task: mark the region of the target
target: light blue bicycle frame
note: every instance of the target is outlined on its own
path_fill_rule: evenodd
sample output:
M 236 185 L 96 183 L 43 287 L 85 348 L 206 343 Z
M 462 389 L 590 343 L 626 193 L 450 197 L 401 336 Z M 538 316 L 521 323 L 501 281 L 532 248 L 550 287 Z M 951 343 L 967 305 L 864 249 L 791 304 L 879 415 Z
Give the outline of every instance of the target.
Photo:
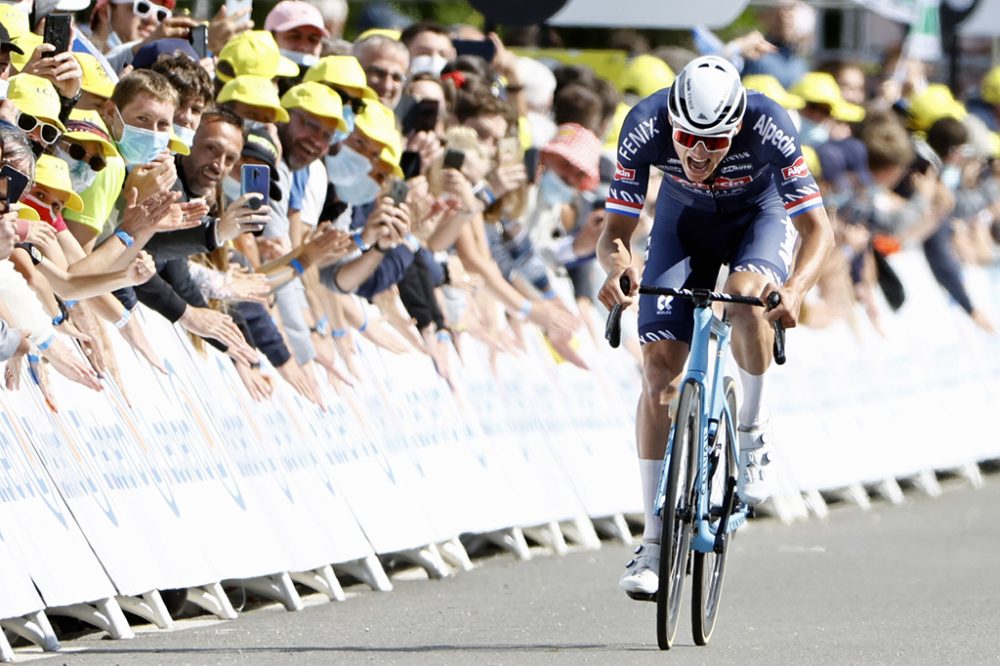
M 730 414 L 725 408 L 724 373 L 731 332 L 730 324 L 716 317 L 710 304 L 694 306 L 694 329 L 687 368 L 680 391 L 691 390 L 688 385 L 697 384 L 701 393 L 698 436 L 696 477 L 694 481 L 695 497 L 693 515 L 691 549 L 703 553 L 713 552 L 718 526 L 718 517 L 713 523 L 709 516 L 708 475 L 708 444 L 714 441 L 719 427 L 729 427 L 728 432 L 734 435 L 726 444 L 734 461 L 738 461 L 735 414 Z M 671 429 L 661 474 L 656 504 L 657 512 L 661 517 L 664 503 L 666 479 L 677 423 L 676 417 Z M 726 534 L 731 534 L 747 521 L 748 507 L 742 502 L 737 502 L 727 522 Z M 708 372 L 712 337 L 718 341 L 711 375 Z M 672 526 L 663 525 L 663 529 L 672 529 Z M 721 424 L 724 417 L 728 423 Z

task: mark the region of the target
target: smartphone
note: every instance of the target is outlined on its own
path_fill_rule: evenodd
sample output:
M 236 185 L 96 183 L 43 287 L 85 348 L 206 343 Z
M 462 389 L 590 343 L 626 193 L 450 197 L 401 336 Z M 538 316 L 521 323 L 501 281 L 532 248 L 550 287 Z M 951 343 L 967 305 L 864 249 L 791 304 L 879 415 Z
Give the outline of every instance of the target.
M 225 4 L 227 12 L 227 16 L 232 16 L 235 14 L 248 8 L 252 9 L 253 0 L 226 0 Z M 244 19 L 249 22 L 251 15 L 248 13 Z
M 493 42 L 488 39 L 480 40 L 470 40 L 454 39 L 452 42 L 457 56 L 467 55 L 480 57 L 491 64 L 496 54 L 496 48 Z
M 71 15 L 67 14 L 51 14 L 46 17 L 43 42 L 55 46 L 55 51 L 44 54 L 47 58 L 70 50 L 71 28 Z
M 504 137 L 500 139 L 497 150 L 497 160 L 499 164 L 503 165 L 515 163 L 518 159 L 520 151 L 520 141 L 515 137 Z
M 418 131 L 432 131 L 436 128 L 440 112 L 438 100 L 409 98 L 408 102 L 400 115 L 400 123 L 403 134 L 405 135 Z
M 422 167 L 422 160 L 419 152 L 407 150 L 401 154 L 400 163 L 400 167 L 403 173 L 403 179 L 408 180 L 419 175 Z
M 17 203 L 29 184 L 30 180 L 28 176 L 15 169 L 9 165 L 4 165 L 0 170 L 0 182 L 5 186 L 0 194 L 5 204 L 5 208 L 4 212 L 9 209 L 10 204 Z
M 539 150 L 535 147 L 531 147 L 524 152 L 524 161 L 528 183 L 534 184 L 536 182 L 539 166 Z
M 465 154 L 463 151 L 452 149 L 445 150 L 443 161 L 443 168 L 453 168 L 451 169 L 461 170 L 464 164 Z
M 389 195 L 397 206 L 405 202 L 409 189 L 409 187 L 405 181 L 401 179 L 395 179 L 390 183 Z
M 269 205 L 270 199 L 270 168 L 266 165 L 243 164 L 241 168 L 241 195 L 252 194 L 260 195 L 250 199 L 248 204 L 251 209 L 256 210 L 263 206 Z M 253 235 L 258 236 L 262 234 L 264 230 L 262 226 L 259 230 L 252 230 Z
M 192 47 L 198 55 L 200 59 L 208 58 L 208 26 L 205 24 L 200 24 L 191 28 L 189 38 Z

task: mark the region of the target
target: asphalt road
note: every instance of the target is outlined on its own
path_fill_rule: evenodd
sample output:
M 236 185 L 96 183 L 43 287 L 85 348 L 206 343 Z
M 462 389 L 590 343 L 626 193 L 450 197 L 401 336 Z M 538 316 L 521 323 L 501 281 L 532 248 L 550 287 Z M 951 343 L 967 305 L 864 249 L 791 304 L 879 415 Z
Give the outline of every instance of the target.
M 477 560 L 478 569 L 442 581 L 398 580 L 395 592 L 380 595 L 352 585 L 347 602 L 315 604 L 296 614 L 271 606 L 248 612 L 233 622 L 210 622 L 173 632 L 145 631 L 133 641 L 100 640 L 96 635 L 64 643 L 80 653 L 55 655 L 41 663 L 94 664 L 410 664 L 705 664 L 1000 664 L 1000 478 L 994 475 L 977 491 L 957 481 L 946 484 L 944 496 L 933 500 L 913 493 L 905 506 L 894 507 L 879 503 L 868 513 L 852 507 L 835 508 L 829 519 L 784 526 L 773 520 L 755 521 L 735 540 L 720 618 L 710 647 L 694 647 L 685 613 L 677 648 L 665 655 L 655 648 L 654 605 L 630 601 L 616 589 L 617 578 L 630 553 L 624 546 L 608 543 L 599 551 L 576 552 L 563 557 L 540 556 L 524 564 L 505 554 Z

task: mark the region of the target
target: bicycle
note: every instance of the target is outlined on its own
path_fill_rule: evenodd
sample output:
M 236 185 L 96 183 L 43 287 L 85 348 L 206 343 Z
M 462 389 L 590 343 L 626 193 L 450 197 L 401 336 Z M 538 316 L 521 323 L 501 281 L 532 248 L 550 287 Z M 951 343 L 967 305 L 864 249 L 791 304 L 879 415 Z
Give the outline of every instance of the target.
M 736 420 L 737 412 L 735 381 L 723 373 L 731 332 L 727 312 L 720 319 L 711 308 L 713 302 L 741 304 L 774 309 L 780 302 L 780 295 L 773 291 L 766 304 L 757 298 L 732 295 L 703 289 L 672 289 L 641 285 L 638 293 L 689 299 L 694 303 L 694 329 L 687 367 L 680 390 L 678 406 L 668 441 L 656 504 L 663 526 L 660 548 L 659 587 L 655 597 L 657 608 L 657 639 L 660 650 L 669 650 L 676 636 L 685 574 L 692 573 L 692 629 L 696 645 L 707 645 L 715 628 L 726 567 L 727 545 L 732 535 L 747 521 L 752 509 L 737 496 L 738 449 Z M 617 304 L 609 315 L 605 335 L 612 347 L 619 347 L 622 305 Z M 777 364 L 785 363 L 784 328 L 775 320 L 774 358 Z M 715 360 L 709 373 L 710 350 L 713 340 L 716 346 Z M 626 295 L 630 290 L 630 281 L 623 275 L 621 287 Z

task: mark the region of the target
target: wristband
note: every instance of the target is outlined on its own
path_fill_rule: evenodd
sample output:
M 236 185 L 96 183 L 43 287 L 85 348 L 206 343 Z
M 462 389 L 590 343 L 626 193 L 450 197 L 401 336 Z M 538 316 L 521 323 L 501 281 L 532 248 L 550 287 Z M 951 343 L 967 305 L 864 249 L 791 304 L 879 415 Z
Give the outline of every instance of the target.
M 333 338 L 340 338 L 344 337 L 347 333 L 347 329 L 333 329 L 331 333 Z
M 130 310 L 125 309 L 120 319 L 114 324 L 117 329 L 121 329 L 129 323 L 132 314 Z
M 126 248 L 131 248 L 134 243 L 133 237 L 124 230 L 119 229 L 115 231 L 114 236 L 118 238 L 122 242 Z
M 542 295 L 543 300 L 553 300 L 557 298 L 557 294 L 554 289 L 550 289 L 545 292 Z
M 329 318 L 325 315 L 319 319 L 311 330 L 324 337 L 329 333 Z
M 532 301 L 529 299 L 525 299 L 519 309 L 517 313 L 522 320 L 525 320 L 529 317 L 533 307 Z
M 66 300 L 62 302 L 64 306 L 67 310 L 71 310 L 78 304 L 78 300 Z
M 65 313 L 61 312 L 53 318 L 52 321 L 52 326 L 57 327 L 66 321 Z
M 39 351 L 44 351 L 48 349 L 53 344 L 55 337 L 54 335 L 50 335 L 49 337 L 42 342 L 36 345 Z
M 288 264 L 293 270 L 297 275 L 301 275 L 305 272 L 305 268 L 299 259 L 293 259 L 288 262 Z
M 357 329 L 359 333 L 364 333 L 366 330 L 368 326 L 369 321 L 368 318 L 366 311 L 364 314 L 364 320 L 361 326 Z
M 361 231 L 357 231 L 351 235 L 351 237 L 356 246 L 363 252 L 366 252 L 373 247 L 364 242 Z

